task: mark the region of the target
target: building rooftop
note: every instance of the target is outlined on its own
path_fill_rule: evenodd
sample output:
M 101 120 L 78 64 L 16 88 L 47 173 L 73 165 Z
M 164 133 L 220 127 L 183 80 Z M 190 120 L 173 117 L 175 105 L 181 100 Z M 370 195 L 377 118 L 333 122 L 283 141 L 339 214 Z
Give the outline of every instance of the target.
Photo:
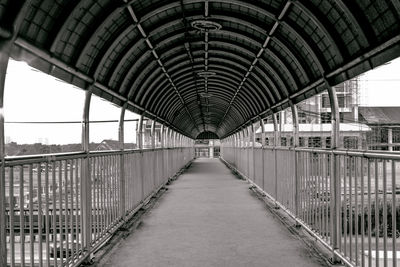
M 359 107 L 359 109 L 360 121 L 365 123 L 368 124 L 400 124 L 400 107 Z

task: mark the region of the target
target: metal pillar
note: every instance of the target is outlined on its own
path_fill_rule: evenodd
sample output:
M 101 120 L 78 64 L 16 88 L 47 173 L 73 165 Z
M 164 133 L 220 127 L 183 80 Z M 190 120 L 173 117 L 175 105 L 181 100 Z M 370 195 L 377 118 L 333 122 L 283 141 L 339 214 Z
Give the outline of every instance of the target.
M 6 186 L 5 175 L 5 168 L 4 164 L 5 160 L 5 146 L 4 123 L 4 112 L 0 112 L 0 158 L 1 162 L 0 179 L 0 236 L 0 266 L 7 266 L 7 259 L 6 236 L 6 205 L 5 190 Z M 2 42 L 0 45 L 0 109 L 3 110 L 4 108 L 4 98 L 5 82 L 8 63 L 9 58 L 10 46 L 12 45 L 7 42 Z
M 164 148 L 164 135 L 165 127 L 162 123 L 160 130 L 160 147 L 163 148 Z
M 125 220 L 125 168 L 124 155 L 122 152 L 119 157 L 120 157 L 119 161 L 120 167 L 120 201 L 120 214 L 123 220 Z M 121 112 L 119 122 L 119 142 L 120 150 L 124 152 L 124 121 L 126 108 L 126 104 L 121 108 Z
M 17 12 L 14 14 L 8 14 L 9 22 L 13 22 L 8 25 L 0 25 L 9 35 L 4 35 L 0 37 L 0 111 L 0 159 L 1 163 L 0 172 L 0 266 L 7 266 L 7 256 L 6 233 L 6 208 L 5 189 L 6 185 L 5 176 L 5 146 L 4 123 L 4 95 L 6 74 L 12 46 L 18 34 L 19 29 L 29 5 L 29 1 L 17 1 L 13 4 Z
M 334 87 L 330 86 L 328 81 L 325 78 L 325 82 L 327 89 L 330 101 L 331 113 L 332 127 L 331 138 L 331 145 L 332 153 L 330 154 L 331 160 L 330 159 L 331 165 L 331 180 L 331 192 L 330 192 L 333 197 L 332 201 L 330 202 L 331 206 L 330 208 L 332 212 L 331 223 L 332 242 L 333 252 L 339 249 L 340 241 L 341 243 L 340 236 L 341 231 L 340 226 L 341 193 L 340 168 L 340 161 L 339 156 L 333 154 L 333 150 L 340 147 L 340 122 L 339 109 L 336 91 Z M 332 258 L 333 262 L 340 262 L 337 256 L 333 253 Z
M 261 151 L 261 159 L 262 165 L 261 163 L 262 169 L 262 189 L 265 190 L 265 166 L 264 168 L 265 162 L 264 163 L 265 159 L 264 151 L 265 143 L 265 132 L 264 121 L 261 117 L 259 124 L 260 124 L 261 132 L 261 146 L 262 144 Z
M 143 149 L 143 134 L 142 130 L 143 126 L 143 115 L 141 115 L 138 122 L 137 133 L 137 146 L 139 149 Z
M 274 167 L 275 185 L 274 191 L 275 195 L 274 197 L 275 199 L 275 208 L 278 208 L 277 202 L 278 196 L 278 173 L 277 154 L 278 136 L 278 124 L 275 112 L 272 116 L 273 120 L 274 130 L 274 142 L 273 146 L 274 150 Z
M 81 208 L 83 216 L 83 247 L 89 250 L 91 243 L 92 224 L 91 222 L 92 218 L 91 213 L 91 190 L 90 167 L 90 161 L 89 154 L 90 150 L 89 145 L 89 130 L 90 126 L 89 121 L 90 106 L 92 94 L 92 84 L 86 92 L 83 112 L 82 135 L 82 148 L 86 155 L 82 162 L 81 191 L 82 195 Z
M 388 151 L 393 151 L 393 135 L 392 128 L 388 128 Z M 358 146 L 360 147 L 360 143 Z
M 151 140 L 151 148 L 154 149 L 155 147 L 155 129 L 156 123 L 153 119 L 151 126 L 150 136 Z
M 253 174 L 253 181 L 256 181 L 256 170 L 255 172 L 256 167 L 255 162 L 256 162 L 255 157 L 255 145 L 256 137 L 254 123 L 252 123 L 251 126 L 251 147 L 253 156 L 252 160 Z
M 299 178 L 298 171 L 298 154 L 295 149 L 299 146 L 299 127 L 298 114 L 298 110 L 296 105 L 294 105 L 292 101 L 289 101 L 292 113 L 293 133 L 293 145 L 294 149 L 293 150 L 294 168 L 295 190 L 294 196 L 295 208 L 295 213 L 296 217 L 299 217 L 300 213 L 299 212 L 299 206 L 300 200 L 299 196 L 300 188 Z M 296 225 L 299 226 L 299 224 Z
M 169 140 L 170 132 L 170 128 L 167 127 L 165 130 L 164 145 L 167 149 L 168 148 L 170 147 L 170 138 Z

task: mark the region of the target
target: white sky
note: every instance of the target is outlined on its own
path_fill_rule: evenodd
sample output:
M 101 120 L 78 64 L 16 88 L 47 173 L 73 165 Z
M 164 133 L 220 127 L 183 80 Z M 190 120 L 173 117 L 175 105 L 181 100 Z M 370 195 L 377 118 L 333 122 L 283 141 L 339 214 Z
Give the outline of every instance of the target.
M 17 121 L 81 121 L 85 94 L 83 90 L 63 82 L 43 73 L 34 70 L 25 63 L 10 60 L 7 71 L 4 112 L 6 122 Z M 361 105 L 372 106 L 400 106 L 400 57 L 390 63 L 370 71 L 361 76 Z M 6 141 L 14 141 L 18 143 L 33 143 L 40 142 L 50 144 L 81 143 L 81 127 L 80 123 L 72 124 L 15 124 L 5 123 L 5 129 Z M 91 105 L 90 120 L 118 120 L 120 115 L 120 109 L 113 105 L 93 95 Z M 100 142 L 105 139 L 118 139 L 118 123 L 91 124 L 90 142 Z M 135 123 L 127 122 L 125 126 L 125 142 L 135 142 Z M 125 119 L 131 119 L 138 118 L 138 115 L 127 111 Z
M 362 94 L 361 98 L 361 104 L 365 106 L 400 106 L 400 57 L 391 62 L 372 70 L 367 72 L 361 76 L 363 96 Z
M 17 121 L 81 121 L 82 117 L 85 94 L 83 90 L 56 79 L 46 74 L 34 70 L 25 63 L 10 60 L 7 71 L 4 101 L 5 99 L 4 112 L 6 122 Z M 51 144 L 81 143 L 81 123 L 69 124 L 17 124 L 5 123 L 5 129 L 6 139 L 20 143 L 32 143 L 39 142 Z M 119 120 L 121 109 L 93 95 L 90 108 L 90 120 Z M 118 140 L 118 123 L 91 124 L 90 139 L 91 142 L 100 142 L 105 139 L 111 139 Z M 130 112 L 126 112 L 126 119 L 138 118 L 138 115 Z M 135 129 L 133 123 L 127 123 L 127 127 L 132 127 L 132 133 Z M 126 138 L 126 142 L 135 137 L 129 134 Z

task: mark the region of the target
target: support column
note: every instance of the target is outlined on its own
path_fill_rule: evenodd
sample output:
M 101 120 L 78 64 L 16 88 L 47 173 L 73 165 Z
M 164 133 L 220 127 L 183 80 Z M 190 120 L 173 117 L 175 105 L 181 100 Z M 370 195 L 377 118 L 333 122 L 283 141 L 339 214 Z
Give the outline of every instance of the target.
M 331 223 L 332 243 L 333 251 L 339 250 L 341 228 L 340 230 L 340 220 L 341 198 L 341 192 L 340 169 L 340 161 L 339 156 L 333 154 L 333 150 L 334 150 L 340 147 L 340 122 L 339 109 L 336 91 L 334 87 L 330 86 L 328 81 L 325 78 L 325 82 L 327 89 L 330 101 L 331 113 L 332 127 L 331 136 L 331 147 L 332 151 L 330 155 L 331 167 L 330 165 L 331 181 L 331 191 L 330 193 L 333 197 L 332 201 L 330 202 L 331 206 L 330 208 L 332 212 Z M 333 258 L 333 262 L 341 262 L 333 252 L 332 260 Z
M 165 143 L 165 148 L 169 148 L 170 146 L 170 129 L 168 126 L 166 129 L 165 137 L 165 141 L 164 145 Z
M 144 167 L 143 160 L 143 130 L 142 132 L 143 124 L 143 115 L 140 115 L 140 116 L 137 127 L 137 147 L 140 151 L 139 155 L 140 155 L 139 161 L 140 163 L 139 172 L 141 183 L 141 203 L 143 202 L 144 198 L 144 174 L 143 165 Z
M 393 141 L 393 135 L 392 128 L 388 128 L 388 151 L 393 151 L 393 145 L 392 147 Z
M 13 23 L 6 25 L 0 25 L 6 32 L 6 34 L 0 36 L 0 111 L 0 159 L 1 163 L 0 172 L 0 266 L 7 266 L 6 224 L 6 206 L 5 189 L 6 185 L 5 176 L 5 145 L 4 122 L 4 100 L 5 82 L 9 58 L 13 44 L 18 34 L 20 26 L 26 13 L 29 2 L 25 1 L 17 1 L 13 3 L 15 12 L 14 14 L 7 14 L 9 19 L 8 21 Z
M 250 126 L 247 126 L 245 129 L 245 136 L 246 134 L 245 141 L 245 146 L 247 157 L 246 176 L 250 179 L 249 175 L 250 173 L 250 156 L 249 146 L 250 140 Z
M 153 119 L 151 126 L 150 136 L 151 140 L 151 148 L 154 149 L 155 149 L 155 129 L 156 123 Z
M 5 166 L 4 167 L 5 159 L 5 145 L 4 122 L 4 98 L 5 82 L 11 44 L 6 41 L 0 42 L 0 108 L 3 112 L 0 112 L 0 158 L 1 162 L 0 179 L 0 239 L 0 266 L 7 266 L 7 256 L 6 233 L 6 200 L 5 193 L 6 195 Z
M 151 149 L 153 150 L 146 153 L 151 153 L 152 161 L 152 168 L 150 168 L 151 177 L 148 177 L 153 180 L 153 188 L 154 190 L 157 186 L 156 176 L 157 170 L 156 171 L 157 165 L 157 157 L 155 149 L 155 127 L 156 123 L 155 120 L 152 120 L 152 122 L 150 130 L 150 137 Z
M 261 132 L 261 146 L 262 144 L 261 151 L 261 155 L 262 165 L 261 163 L 262 169 L 262 178 L 261 187 L 264 191 L 265 189 L 265 166 L 264 168 L 265 162 L 264 163 L 265 159 L 264 151 L 265 143 L 265 128 L 264 121 L 261 117 L 259 124 L 260 124 Z
M 160 147 L 163 148 L 164 148 L 164 135 L 165 127 L 162 123 L 160 130 Z
M 124 150 L 124 121 L 126 108 L 126 104 L 121 108 L 121 112 L 119 122 L 119 144 L 121 152 L 119 157 L 120 157 L 120 187 L 120 192 L 119 197 L 120 195 L 120 206 L 119 204 L 120 210 L 120 215 L 123 220 L 125 220 L 125 187 L 126 189 L 125 182 L 125 170 L 124 153 L 122 153 Z
M 292 113 L 293 133 L 293 145 L 294 149 L 293 150 L 294 170 L 295 188 L 294 200 L 295 204 L 295 214 L 298 218 L 300 214 L 299 211 L 300 197 L 299 199 L 300 186 L 298 170 L 298 154 L 295 149 L 299 146 L 299 129 L 298 114 L 298 110 L 296 105 L 294 105 L 292 101 L 289 101 Z M 300 225 L 296 223 L 297 227 L 298 226 Z
M 82 135 L 82 148 L 86 155 L 82 163 L 81 190 L 82 196 L 81 206 L 83 221 L 83 247 L 90 251 L 91 240 L 92 226 L 91 219 L 92 221 L 91 210 L 91 199 L 92 201 L 91 192 L 90 165 L 90 161 L 89 154 L 90 150 L 89 145 L 89 126 L 90 128 L 89 120 L 90 106 L 92 93 L 91 91 L 93 86 L 89 86 L 88 90 L 86 91 L 84 108 L 83 112 Z
M 255 143 L 256 137 L 254 123 L 252 123 L 251 126 L 251 148 L 253 157 L 252 158 L 253 178 L 252 176 L 252 178 L 255 183 L 256 180 L 256 175 L 255 166 L 256 168 L 255 161 Z
M 278 124 L 275 112 L 272 116 L 273 120 L 274 130 L 274 167 L 275 185 L 274 191 L 275 197 L 274 195 L 275 203 L 275 208 L 278 208 L 277 202 L 278 196 L 278 173 L 277 154 L 278 136 Z M 281 120 L 282 122 L 282 117 Z
M 143 115 L 141 115 L 138 122 L 137 131 L 137 145 L 138 149 L 143 149 L 143 134 L 142 130 L 143 126 Z

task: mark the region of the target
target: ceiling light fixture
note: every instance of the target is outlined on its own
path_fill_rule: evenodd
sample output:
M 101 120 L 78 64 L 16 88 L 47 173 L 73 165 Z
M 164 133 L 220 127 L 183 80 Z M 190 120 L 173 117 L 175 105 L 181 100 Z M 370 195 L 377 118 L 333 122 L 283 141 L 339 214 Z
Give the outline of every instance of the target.
M 202 72 L 197 72 L 197 75 L 200 77 L 206 78 L 211 77 L 216 75 L 216 73 L 211 71 L 200 71 Z
M 191 22 L 191 26 L 196 29 L 202 31 L 208 31 L 208 32 L 212 31 L 216 31 L 221 29 L 222 27 L 222 25 L 216 22 L 211 21 L 207 20 L 196 20 Z

